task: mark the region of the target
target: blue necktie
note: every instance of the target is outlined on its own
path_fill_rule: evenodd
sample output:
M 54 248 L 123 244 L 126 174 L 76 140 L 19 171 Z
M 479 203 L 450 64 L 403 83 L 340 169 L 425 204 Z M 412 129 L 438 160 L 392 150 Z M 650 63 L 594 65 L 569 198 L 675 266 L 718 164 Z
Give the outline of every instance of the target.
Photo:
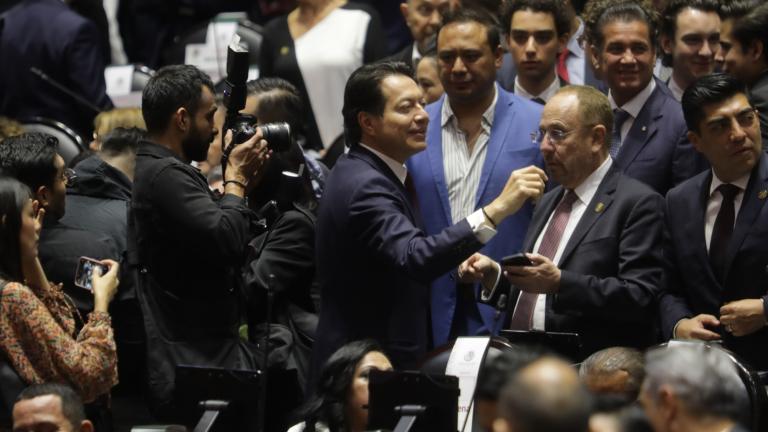
M 609 152 L 610 152 L 611 157 L 615 159 L 618 153 L 621 146 L 621 129 L 623 125 L 630 116 L 629 113 L 619 108 L 614 109 L 614 124 L 611 143 Z

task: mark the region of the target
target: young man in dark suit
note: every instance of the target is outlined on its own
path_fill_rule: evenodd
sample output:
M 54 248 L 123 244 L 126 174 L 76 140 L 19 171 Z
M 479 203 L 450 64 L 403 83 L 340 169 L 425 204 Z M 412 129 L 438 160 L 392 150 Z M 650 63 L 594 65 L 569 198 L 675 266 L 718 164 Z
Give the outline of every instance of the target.
M 663 83 L 652 75 L 656 57 L 657 15 L 645 1 L 624 0 L 617 2 L 600 4 L 603 10 L 594 13 L 599 19 L 588 27 L 588 40 L 603 78 L 609 89 L 608 94 L 615 120 L 610 153 L 616 165 L 624 173 L 647 184 L 663 195 L 672 187 L 702 171 L 706 166 L 705 162 L 694 150 L 687 138 L 687 130 L 680 106 Z
M 504 266 L 504 276 L 498 284 L 501 267 L 483 255 L 476 254 L 460 266 L 459 272 L 465 280 L 482 280 L 488 298 L 507 293 L 511 310 L 510 329 L 523 331 L 574 332 L 581 336 L 583 357 L 610 346 L 647 347 L 655 342 L 653 314 L 662 279 L 664 263 L 661 249 L 663 226 L 663 198 L 646 185 L 623 174 L 608 155 L 613 117 L 607 97 L 592 87 L 571 86 L 560 90 L 545 106 L 537 136 L 548 171 L 554 181 L 561 185 L 546 193 L 537 205 L 522 247 L 532 265 Z
M 343 112 L 349 153 L 340 158 L 330 175 L 319 207 L 316 234 L 316 261 L 322 301 L 313 359 L 313 369 L 315 373 L 329 356 L 346 342 L 366 338 L 376 338 L 397 368 L 413 368 L 429 348 L 429 282 L 454 268 L 495 235 L 495 226 L 517 211 L 530 199 L 536 199 L 543 193 L 546 176 L 540 168 L 531 166 L 513 172 L 501 193 L 491 202 L 467 217 L 433 235 L 424 234 L 418 209 L 411 202 L 409 173 L 404 164 L 409 157 L 425 149 L 428 117 L 421 102 L 423 94 L 410 75 L 410 69 L 403 63 L 383 62 L 364 66 L 353 73 L 346 86 Z
M 665 244 L 665 253 L 669 262 L 668 281 L 659 302 L 664 338 L 718 340 L 758 369 L 768 368 L 766 316 L 768 248 L 768 208 L 765 204 L 768 193 L 768 158 L 762 150 L 759 121 L 754 107 L 749 103 L 744 85 L 730 75 L 716 74 L 699 79 L 683 95 L 683 107 L 690 130 L 689 135 L 696 149 L 705 155 L 713 167 L 670 191 L 667 197 L 666 219 L 668 238 Z

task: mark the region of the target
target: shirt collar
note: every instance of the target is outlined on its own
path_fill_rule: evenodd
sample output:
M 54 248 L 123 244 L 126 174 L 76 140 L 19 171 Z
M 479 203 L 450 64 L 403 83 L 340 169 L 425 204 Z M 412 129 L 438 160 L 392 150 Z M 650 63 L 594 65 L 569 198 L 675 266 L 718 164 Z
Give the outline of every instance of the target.
M 514 90 L 515 94 L 526 99 L 532 99 L 537 97 L 547 102 L 560 88 L 560 81 L 556 73 L 552 83 L 538 95 L 534 95 L 530 93 L 522 87 L 519 83 L 519 76 L 515 76 L 514 86 Z
M 750 172 L 730 183 L 740 188 L 741 192 L 745 192 L 751 173 Z M 710 197 L 720 185 L 725 184 L 724 182 L 719 179 L 712 169 L 712 179 L 710 187 Z
M 605 161 L 594 171 L 578 186 L 573 190 L 581 202 L 585 205 L 589 204 L 597 191 L 600 184 L 612 165 L 612 157 L 607 157 Z
M 655 89 L 656 85 L 654 77 L 652 78 L 647 86 L 636 95 L 629 101 L 619 108 L 612 96 L 612 91 L 609 90 L 609 101 L 612 109 L 620 108 L 630 114 L 633 118 L 637 118 L 637 117 L 645 104 Z
M 418 49 L 418 45 L 415 41 L 413 44 L 411 58 L 413 66 L 414 65 L 416 65 L 421 58 L 422 56 Z
M 405 165 L 400 163 L 388 156 L 366 145 L 361 142 L 360 146 L 371 152 L 384 162 L 392 171 L 396 176 L 401 183 L 404 184 L 406 179 L 407 173 L 407 169 Z
M 580 58 L 584 57 L 584 50 L 582 46 L 579 42 L 579 40 L 582 35 L 584 31 L 584 23 L 580 18 L 576 18 L 579 20 L 579 26 L 577 30 L 569 39 L 567 44 L 567 48 L 570 54 Z
M 668 87 L 677 101 L 680 102 L 683 94 L 684 93 L 684 89 L 680 86 L 678 84 L 674 78 L 675 77 L 670 77 L 669 81 L 668 82 Z
M 498 90 L 495 84 L 494 87 L 494 97 L 492 102 L 483 114 L 483 124 L 484 128 L 490 128 L 493 123 L 495 113 L 495 109 L 498 99 Z M 441 111 L 441 127 L 444 128 L 449 121 L 454 121 L 453 118 L 455 117 L 450 105 L 449 97 L 446 94 Z

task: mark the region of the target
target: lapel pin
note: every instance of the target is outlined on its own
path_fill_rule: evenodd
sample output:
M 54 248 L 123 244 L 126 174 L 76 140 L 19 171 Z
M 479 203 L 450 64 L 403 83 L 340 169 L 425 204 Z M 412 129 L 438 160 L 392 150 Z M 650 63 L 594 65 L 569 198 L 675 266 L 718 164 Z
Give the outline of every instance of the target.
M 765 199 L 768 197 L 768 190 L 763 190 L 758 193 L 758 197 L 760 200 L 764 200 Z
M 600 202 L 598 202 L 594 210 L 595 210 L 596 213 L 601 213 L 605 208 L 605 207 L 604 203 Z
M 642 132 L 646 132 L 647 128 L 646 126 L 642 126 L 641 130 Z
M 287 46 L 282 46 L 280 50 L 280 54 L 284 56 L 289 54 L 290 50 L 291 49 Z

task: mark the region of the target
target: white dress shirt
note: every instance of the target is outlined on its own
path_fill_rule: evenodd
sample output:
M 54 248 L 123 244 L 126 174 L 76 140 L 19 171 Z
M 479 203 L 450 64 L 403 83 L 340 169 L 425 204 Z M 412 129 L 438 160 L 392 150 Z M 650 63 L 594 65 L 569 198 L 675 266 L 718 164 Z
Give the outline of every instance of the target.
M 612 165 L 612 158 L 607 157 L 605 161 L 577 187 L 573 190 L 577 197 L 572 206 L 569 218 L 552 262 L 560 267 L 560 260 L 566 245 L 596 192 L 600 184 Z M 532 324 L 532 330 L 545 331 L 546 295 L 539 295 L 534 309 Z M 544 227 L 539 234 L 532 251 L 537 252 L 554 213 L 553 211 Z
M 466 218 L 476 238 L 481 242 L 485 244 L 496 235 L 497 231 L 487 223 L 482 208 L 469 214 Z M 359 145 L 372 153 L 384 162 L 392 171 L 401 183 L 404 184 L 407 176 L 407 166 L 397 161 L 383 153 L 372 148 L 366 145 L 361 142 Z
M 681 102 L 682 96 L 684 92 L 685 89 L 684 89 L 679 85 L 678 84 L 674 78 L 675 77 L 670 77 L 670 78 L 667 85 L 673 96 L 678 102 Z
M 625 139 L 635 120 L 655 89 L 656 85 L 655 80 L 651 79 L 648 85 L 630 100 L 620 107 L 618 106 L 613 98 L 611 90 L 609 93 L 609 101 L 612 109 L 620 108 L 628 113 L 629 115 L 627 119 L 623 124 L 621 128 L 621 141 L 623 145 Z
M 585 27 L 583 22 L 579 17 L 579 26 L 577 30 L 569 39 L 567 43 L 567 49 L 569 50 L 569 54 L 566 60 L 566 68 L 568 72 L 569 84 L 576 85 L 584 85 L 585 81 L 585 76 L 586 58 L 584 49 L 579 42 L 579 38 L 582 36 Z
M 546 102 L 548 102 L 550 98 L 554 96 L 556 92 L 560 89 L 560 80 L 555 73 L 554 79 L 550 85 L 543 91 L 539 95 L 534 95 L 530 93 L 519 84 L 519 75 L 515 76 L 514 87 L 514 93 L 519 96 L 526 99 L 530 99 L 539 98 Z
M 494 97 L 491 104 L 484 113 L 481 120 L 481 129 L 471 153 L 468 147 L 465 133 L 458 127 L 458 120 L 451 109 L 448 97 L 444 101 L 441 114 L 442 121 L 441 132 L 444 168 L 445 178 L 453 224 L 460 221 L 475 211 L 476 205 L 476 195 L 487 153 L 487 144 L 490 137 L 498 95 L 498 91 L 494 85 Z
M 717 189 L 723 182 L 719 179 L 713 171 L 713 173 L 705 218 L 705 238 L 707 250 L 709 252 L 710 243 L 716 219 L 721 207 L 723 196 Z M 751 174 L 749 173 L 730 183 L 740 189 L 734 198 L 734 226 L 737 219 L 747 185 Z

